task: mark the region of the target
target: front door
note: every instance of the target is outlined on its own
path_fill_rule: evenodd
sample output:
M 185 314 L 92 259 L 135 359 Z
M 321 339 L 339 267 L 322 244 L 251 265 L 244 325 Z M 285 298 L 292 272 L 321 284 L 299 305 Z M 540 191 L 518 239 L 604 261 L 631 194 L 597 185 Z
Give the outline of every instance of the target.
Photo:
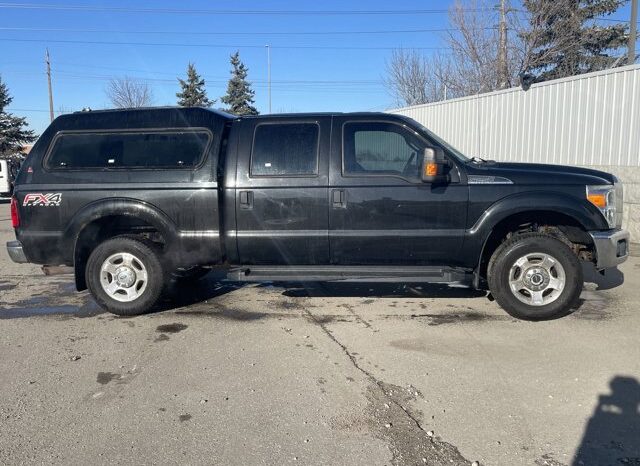
M 330 117 L 288 120 L 284 116 L 257 120 L 247 119 L 242 122 L 243 126 L 238 149 L 238 159 L 236 193 L 237 243 L 241 265 L 325 265 L 329 263 L 328 224 L 328 158 L 330 143 Z
M 459 181 L 436 185 L 422 182 L 420 176 L 421 162 L 425 148 L 436 144 L 398 120 L 390 116 L 389 121 L 371 121 L 364 118 L 339 117 L 334 119 L 329 192 L 330 200 L 330 246 L 332 263 L 346 265 L 455 265 L 464 237 L 467 210 L 468 188 Z

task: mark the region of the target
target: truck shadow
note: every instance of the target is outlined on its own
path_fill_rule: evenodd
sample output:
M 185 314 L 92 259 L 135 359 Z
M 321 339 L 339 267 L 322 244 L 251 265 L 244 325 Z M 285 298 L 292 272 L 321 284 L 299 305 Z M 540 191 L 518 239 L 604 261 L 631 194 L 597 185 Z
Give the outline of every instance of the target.
M 597 406 L 587 424 L 581 442 L 576 451 L 572 466 L 582 466 L 620 464 L 640 464 L 640 384 L 637 379 L 627 376 L 616 376 L 610 382 L 611 393 L 599 396 Z
M 482 297 L 486 296 L 486 292 L 460 287 L 451 287 L 444 285 L 433 285 L 421 283 L 411 284 L 364 282 L 353 283 L 341 282 L 267 282 L 255 285 L 259 288 L 281 290 L 283 296 L 296 298 L 305 297 L 339 297 L 386 298 L 467 298 Z M 173 282 L 169 284 L 162 300 L 152 312 L 161 312 L 203 303 L 244 287 L 248 283 L 229 281 L 225 280 L 225 275 L 217 272 L 212 272 L 200 280 Z
M 368 282 L 315 282 L 295 283 L 288 282 L 284 283 L 273 284 L 286 288 L 281 294 L 288 297 L 330 297 L 397 298 L 470 298 L 486 296 L 486 292 L 464 287 L 452 287 L 445 285 L 418 283 L 390 283 Z
M 624 282 L 624 274 L 616 267 L 603 270 L 603 274 L 597 271 L 593 263 L 583 261 L 582 264 L 584 280 L 585 283 L 593 283 L 597 285 L 596 291 L 607 290 L 615 288 L 622 285 Z
M 166 311 L 206 302 L 236 290 L 246 285 L 244 283 L 224 281 L 226 275 L 213 271 L 204 277 L 198 280 L 187 280 L 173 281 L 168 284 L 163 296 L 160 301 L 152 311 L 152 313 Z

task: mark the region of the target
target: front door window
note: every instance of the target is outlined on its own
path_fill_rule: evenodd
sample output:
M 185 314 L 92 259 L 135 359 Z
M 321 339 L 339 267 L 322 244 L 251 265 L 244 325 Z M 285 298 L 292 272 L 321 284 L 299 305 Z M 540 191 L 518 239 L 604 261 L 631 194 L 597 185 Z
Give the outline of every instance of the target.
M 426 146 L 425 142 L 412 132 L 397 124 L 381 122 L 356 122 L 345 124 L 343 130 L 344 157 L 343 166 L 344 176 L 398 176 L 413 181 L 420 181 L 420 172 L 421 156 Z

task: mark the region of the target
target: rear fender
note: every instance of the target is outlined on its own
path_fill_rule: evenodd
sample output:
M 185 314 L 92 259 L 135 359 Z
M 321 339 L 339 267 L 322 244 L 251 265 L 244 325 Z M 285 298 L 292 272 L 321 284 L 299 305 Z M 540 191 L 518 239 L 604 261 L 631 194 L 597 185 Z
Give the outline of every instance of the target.
M 73 262 L 75 271 L 76 287 L 79 291 L 86 289 L 84 263 L 78 245 L 78 239 L 83 230 L 94 221 L 111 216 L 129 216 L 145 222 L 154 227 L 166 242 L 166 246 L 170 247 L 177 242 L 178 236 L 176 226 L 161 210 L 150 204 L 139 200 L 124 198 L 113 198 L 105 200 L 97 201 L 86 206 L 75 215 L 64 233 L 62 251 L 73 252 L 73 257 L 68 258 L 68 262 Z

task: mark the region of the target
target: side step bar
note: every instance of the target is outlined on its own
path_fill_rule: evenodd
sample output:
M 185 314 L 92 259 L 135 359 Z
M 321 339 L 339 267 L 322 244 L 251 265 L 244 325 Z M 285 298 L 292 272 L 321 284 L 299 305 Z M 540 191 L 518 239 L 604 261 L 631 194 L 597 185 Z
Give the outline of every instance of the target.
M 437 283 L 471 285 L 473 276 L 472 271 L 460 268 L 423 266 L 284 266 L 243 266 L 233 268 L 228 271 L 228 278 L 235 281 L 259 282 L 272 281 L 289 281 L 293 282 L 310 281 L 390 282 Z

